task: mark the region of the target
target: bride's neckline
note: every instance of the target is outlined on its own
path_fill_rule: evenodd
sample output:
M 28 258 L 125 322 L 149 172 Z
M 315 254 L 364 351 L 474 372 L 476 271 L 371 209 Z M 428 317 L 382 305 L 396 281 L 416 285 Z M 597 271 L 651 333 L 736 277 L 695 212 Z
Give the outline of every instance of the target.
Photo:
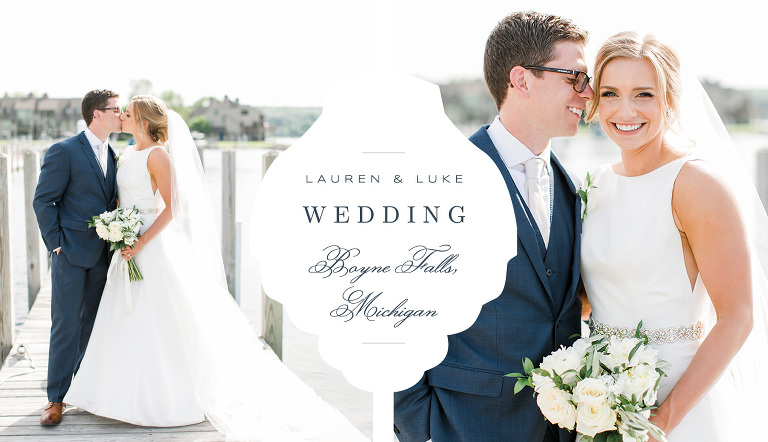
M 618 172 L 614 169 L 614 165 L 610 164 L 608 166 L 609 171 L 615 176 L 628 179 L 639 178 L 648 176 L 669 166 L 676 163 L 682 159 L 690 157 L 691 153 L 687 153 L 666 163 L 643 174 L 637 175 L 625 175 Z
M 145 151 L 151 149 L 155 147 L 163 147 L 160 145 L 154 145 L 150 146 L 140 149 L 136 149 L 135 145 L 134 144 L 133 150 L 137 152 L 140 152 Z

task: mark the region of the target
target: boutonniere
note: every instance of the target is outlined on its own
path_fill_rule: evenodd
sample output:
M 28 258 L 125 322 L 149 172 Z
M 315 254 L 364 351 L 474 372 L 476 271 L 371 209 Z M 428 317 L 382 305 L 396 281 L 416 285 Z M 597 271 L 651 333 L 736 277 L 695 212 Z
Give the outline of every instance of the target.
M 123 164 L 124 160 L 124 154 L 123 152 L 119 152 L 115 154 L 114 158 L 116 162 L 116 168 L 119 169 L 119 167 Z
M 586 175 L 584 183 L 577 192 L 582 200 L 581 213 L 582 224 L 583 223 L 588 213 L 595 208 L 596 204 L 596 199 L 593 190 L 598 188 L 592 184 L 592 178 L 588 172 Z

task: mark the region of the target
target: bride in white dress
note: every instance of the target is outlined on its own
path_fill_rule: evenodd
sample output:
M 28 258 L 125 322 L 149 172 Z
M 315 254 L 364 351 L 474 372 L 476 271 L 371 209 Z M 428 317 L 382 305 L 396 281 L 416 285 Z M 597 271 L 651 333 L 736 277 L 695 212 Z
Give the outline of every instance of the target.
M 757 375 L 765 371 L 764 271 L 753 246 L 766 231 L 765 211 L 751 198 L 757 194 L 742 172 L 723 174 L 724 163 L 734 159 L 736 151 L 720 143 L 731 143 L 727 136 L 708 136 L 723 125 L 712 108 L 705 101 L 681 110 L 695 93 L 696 82 L 683 96 L 679 62 L 674 50 L 650 36 L 642 38 L 633 33 L 620 33 L 605 42 L 597 55 L 594 84 L 595 98 L 588 110 L 587 121 L 598 119 L 603 130 L 621 150 L 621 162 L 601 167 L 592 173 L 594 188 L 589 191 L 582 243 L 582 275 L 592 311 L 590 326 L 594 333 L 631 335 L 640 320 L 660 358 L 672 364 L 659 388 L 659 406 L 651 420 L 667 434 L 670 442 L 758 440 L 765 432 L 757 419 L 758 404 L 768 393 L 764 376 Z M 696 121 L 697 129 L 684 122 Z
M 207 419 L 230 439 L 281 441 L 346 441 L 367 440 L 342 415 L 320 399 L 278 360 L 272 351 L 265 351 L 226 289 L 222 264 L 201 166 L 193 140 L 183 119 L 154 96 L 134 96 L 123 115 L 123 131 L 133 134 L 138 142 L 122 154 L 117 174 L 118 196 L 121 207 L 137 207 L 144 221 L 140 237 L 133 247 L 115 252 L 87 351 L 64 402 L 96 414 L 143 426 L 177 426 L 197 423 Z M 133 258 L 143 275 L 142 281 L 128 282 L 125 261 Z

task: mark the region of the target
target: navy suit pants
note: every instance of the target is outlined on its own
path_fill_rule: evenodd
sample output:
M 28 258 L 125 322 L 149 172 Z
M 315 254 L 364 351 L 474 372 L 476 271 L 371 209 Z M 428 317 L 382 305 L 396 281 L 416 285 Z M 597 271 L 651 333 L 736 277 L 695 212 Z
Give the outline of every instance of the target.
M 73 265 L 63 251 L 52 254 L 51 272 L 52 294 L 51 315 L 52 323 L 50 343 L 47 387 L 48 401 L 61 403 L 70 386 L 73 376 L 80 364 L 90 337 L 101 297 L 106 281 L 109 262 L 106 246 L 94 267 L 88 268 Z

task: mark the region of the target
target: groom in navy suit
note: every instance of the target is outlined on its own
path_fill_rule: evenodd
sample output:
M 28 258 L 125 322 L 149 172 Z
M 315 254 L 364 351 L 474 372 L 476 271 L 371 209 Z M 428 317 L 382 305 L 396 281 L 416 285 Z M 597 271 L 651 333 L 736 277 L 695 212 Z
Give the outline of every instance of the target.
M 401 442 L 504 442 L 574 441 L 575 433 L 548 424 L 539 410 L 530 390 L 512 394 L 516 379 L 503 377 L 510 372 L 523 373 L 522 360 L 528 356 L 536 365 L 550 352 L 571 342 L 570 336 L 580 332 L 581 302 L 576 292 L 579 273 L 580 227 L 580 201 L 573 183 L 550 147 L 550 138 L 575 135 L 586 103 L 593 95 L 586 72 L 584 48 L 588 34 L 564 18 L 532 12 L 510 14 L 498 24 L 487 40 L 484 64 L 485 80 L 500 112 L 491 125 L 483 126 L 469 139 L 494 161 L 505 181 L 514 207 L 517 225 L 518 254 L 508 262 L 506 285 L 498 297 L 484 305 L 475 323 L 465 331 L 448 337 L 449 346 L 446 358 L 437 366 L 427 371 L 416 385 L 395 395 L 395 432 Z
M 44 242 L 52 257 L 51 268 L 52 295 L 51 304 L 52 322 L 47 383 L 48 404 L 41 416 L 41 425 L 59 424 L 64 408 L 63 399 L 85 351 L 91 333 L 106 279 L 109 262 L 107 243 L 99 238 L 88 224 L 92 217 L 116 208 L 117 191 L 115 182 L 116 170 L 115 152 L 108 142 L 109 134 L 121 131 L 121 110 L 118 104 L 119 94 L 106 90 L 95 90 L 87 93 L 82 102 L 82 114 L 88 128 L 77 135 L 52 145 L 45 156 L 33 202 L 33 206 Z

